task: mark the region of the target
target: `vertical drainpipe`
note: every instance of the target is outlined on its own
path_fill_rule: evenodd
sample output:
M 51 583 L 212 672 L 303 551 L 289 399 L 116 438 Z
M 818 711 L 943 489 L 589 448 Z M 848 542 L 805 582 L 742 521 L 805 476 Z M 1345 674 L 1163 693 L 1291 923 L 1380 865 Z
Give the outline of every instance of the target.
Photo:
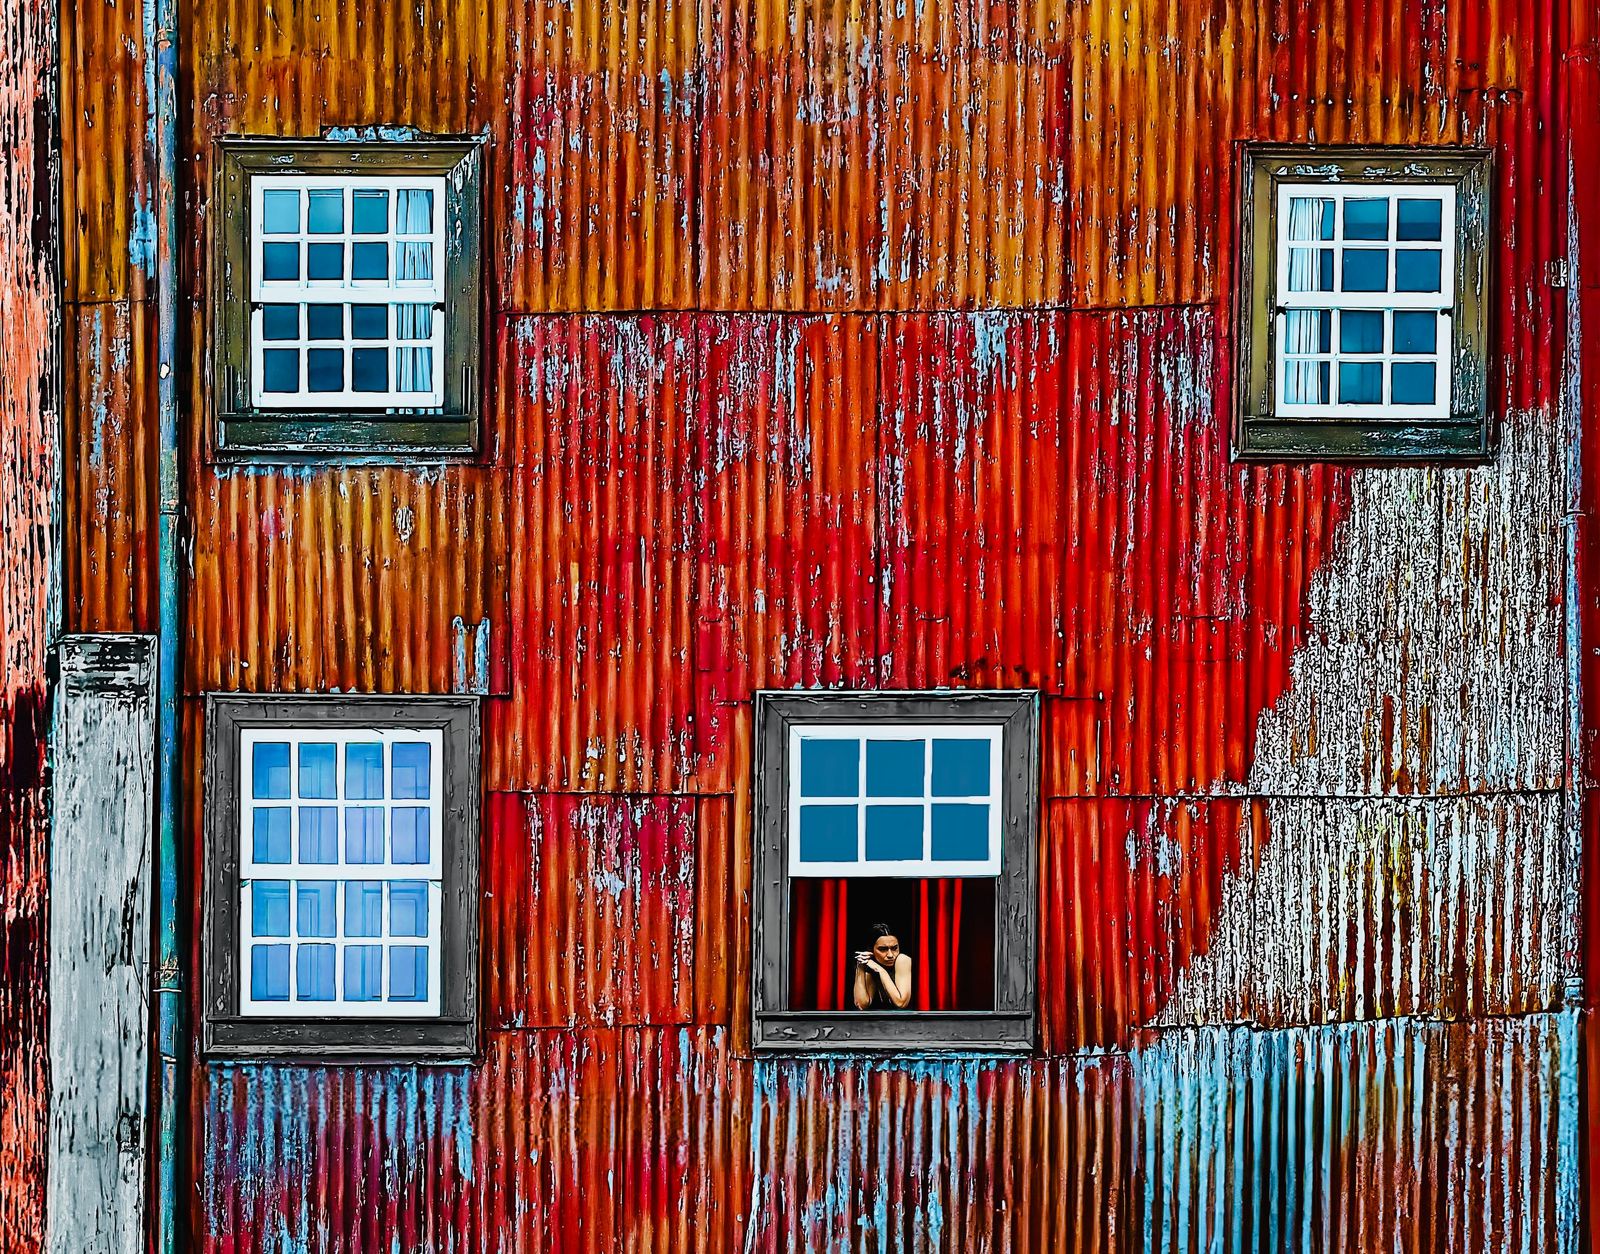
M 158 708 L 157 989 L 158 1114 L 154 1234 L 157 1254 L 175 1254 L 179 1247 L 179 1128 L 183 1026 L 183 980 L 178 938 L 178 824 L 180 755 L 177 698 L 179 666 L 179 512 L 177 358 L 179 315 L 177 272 L 180 243 L 177 232 L 177 56 L 176 0 L 144 0 L 153 8 L 154 108 L 159 434 L 158 459 L 159 524 L 158 547 Z

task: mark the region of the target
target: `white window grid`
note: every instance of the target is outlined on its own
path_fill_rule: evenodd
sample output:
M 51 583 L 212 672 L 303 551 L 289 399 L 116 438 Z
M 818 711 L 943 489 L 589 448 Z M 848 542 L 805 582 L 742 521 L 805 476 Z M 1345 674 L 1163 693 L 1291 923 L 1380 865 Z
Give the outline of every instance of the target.
M 1000 724 L 847 724 L 795 723 L 789 728 L 788 811 L 789 875 L 793 878 L 939 878 L 999 876 L 1001 869 L 1002 798 L 1000 784 L 1004 726 Z M 802 740 L 861 740 L 855 797 L 806 798 L 806 804 L 856 806 L 857 859 L 848 862 L 800 861 L 801 750 Z M 922 794 L 920 798 L 867 797 L 867 741 L 924 741 Z M 980 860 L 934 860 L 931 855 L 933 805 L 985 802 L 988 806 L 988 857 Z M 968 795 L 933 795 L 931 740 L 945 738 L 988 741 L 989 780 L 987 792 Z M 867 859 L 866 854 L 866 810 L 872 805 L 918 805 L 923 806 L 923 858 L 916 860 Z
M 251 402 L 257 409 L 356 408 L 433 408 L 444 404 L 443 307 L 445 288 L 445 178 L 439 177 L 322 176 L 271 174 L 251 176 L 250 299 Z M 307 217 L 308 193 L 314 190 L 340 190 L 343 195 L 343 232 L 310 233 Z M 372 189 L 388 191 L 388 230 L 382 233 L 356 233 L 353 229 L 354 192 Z M 342 349 L 345 387 L 338 391 L 309 391 L 309 349 Z M 388 391 L 355 391 L 352 386 L 354 349 L 381 349 L 387 354 Z M 295 190 L 300 196 L 299 228 L 294 233 L 265 232 L 265 192 Z M 421 233 L 394 230 L 399 191 L 424 190 L 431 193 L 430 231 Z M 270 349 L 296 350 L 299 358 L 299 388 L 288 392 L 266 391 L 264 352 Z M 265 243 L 295 243 L 301 250 L 298 280 L 269 280 L 264 277 L 262 248 Z M 338 281 L 309 279 L 307 247 L 312 244 L 340 244 L 344 251 L 344 277 Z M 384 243 L 388 250 L 388 277 L 382 280 L 351 278 L 354 243 Z M 265 341 L 263 307 L 266 303 L 297 306 L 299 334 L 293 339 Z M 382 339 L 353 339 L 350 305 L 386 305 L 387 336 Z M 311 340 L 307 336 L 308 305 L 341 305 L 343 338 Z M 400 389 L 402 352 L 430 350 L 429 388 Z M 400 244 L 427 244 L 431 259 L 430 278 L 398 279 Z M 426 306 L 430 332 L 424 338 L 400 338 L 404 306 Z
M 440 1011 L 443 886 L 443 733 L 437 729 L 284 727 L 241 729 L 239 784 L 240 841 L 239 944 L 239 1013 L 244 1016 L 272 1018 L 436 1018 Z M 383 808 L 384 861 L 378 864 L 346 862 L 345 810 L 365 807 Z M 346 745 L 382 743 L 384 755 L 384 798 L 346 799 Z M 252 947 L 256 943 L 289 945 L 289 1000 L 256 1000 L 252 994 Z M 298 950 L 301 944 L 334 945 L 335 998 L 324 1001 L 297 1000 Z M 425 946 L 428 988 L 426 1000 L 388 1001 L 391 946 Z M 300 811 L 303 806 L 337 808 L 336 861 L 323 863 L 300 862 Z M 392 750 L 396 742 L 429 744 L 429 795 L 427 799 L 393 798 Z M 254 751 L 257 744 L 288 743 L 290 747 L 290 786 L 288 799 L 260 800 L 253 797 Z M 346 937 L 346 883 L 380 881 L 384 883 L 381 936 Z M 368 1002 L 344 1000 L 345 949 L 373 944 L 382 949 L 380 998 Z M 290 862 L 256 862 L 254 854 L 254 808 L 260 806 L 290 808 Z M 392 936 L 390 885 L 395 882 L 426 882 L 429 919 L 424 937 Z M 425 863 L 391 863 L 394 809 L 427 809 L 429 829 L 429 858 Z M 254 886 L 257 881 L 288 883 L 290 915 L 288 937 L 254 937 Z M 336 917 L 333 937 L 299 936 L 300 884 L 333 882 Z M 335 745 L 335 798 L 301 798 L 299 756 L 301 744 Z
M 1291 417 L 1389 417 L 1424 420 L 1449 418 L 1451 410 L 1452 319 L 1454 299 L 1457 222 L 1455 188 L 1452 183 L 1284 183 L 1278 186 L 1276 239 L 1275 392 L 1280 414 Z M 1350 240 L 1350 248 L 1387 250 L 1388 290 L 1379 292 L 1346 292 L 1342 290 L 1345 218 L 1344 200 L 1385 199 L 1390 203 L 1388 240 Z M 1395 292 L 1395 253 L 1405 251 L 1441 251 L 1441 290 L 1437 292 Z M 1397 241 L 1397 202 L 1408 199 L 1441 201 L 1440 241 Z M 1397 405 L 1391 402 L 1393 363 L 1427 362 L 1435 365 L 1434 403 Z M 1341 353 L 1339 346 L 1344 311 L 1381 311 L 1384 328 L 1383 351 L 1376 353 Z M 1332 240 L 1291 241 L 1290 219 L 1292 202 L 1300 197 L 1333 202 L 1334 231 Z M 1291 250 L 1332 251 L 1334 291 L 1290 291 Z M 1382 377 L 1382 400 L 1369 403 L 1344 403 L 1339 400 L 1339 366 L 1341 362 L 1379 363 Z M 1301 311 L 1328 311 L 1331 319 L 1330 352 L 1288 349 L 1288 314 Z M 1426 312 L 1434 314 L 1435 349 L 1434 353 L 1395 353 L 1394 348 L 1394 312 Z M 1288 384 L 1291 362 L 1327 363 L 1332 400 L 1328 403 L 1309 403 L 1290 398 Z

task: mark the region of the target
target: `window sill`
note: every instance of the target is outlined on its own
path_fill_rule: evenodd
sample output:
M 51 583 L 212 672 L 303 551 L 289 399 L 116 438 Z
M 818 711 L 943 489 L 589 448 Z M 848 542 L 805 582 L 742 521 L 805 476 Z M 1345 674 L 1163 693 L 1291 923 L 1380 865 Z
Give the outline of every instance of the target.
M 1317 461 L 1322 462 L 1378 462 L 1389 463 L 1447 459 L 1471 464 L 1486 461 L 1494 455 L 1487 424 L 1476 417 L 1431 423 L 1399 419 L 1390 422 L 1374 421 L 1291 419 L 1246 415 L 1240 421 L 1233 451 L 1235 462 Z
M 755 1017 L 752 1046 L 759 1053 L 911 1053 L 1013 1056 L 1032 1052 L 1034 1044 L 1033 1016 L 1022 1012 L 799 1012 L 762 1012 Z
M 347 413 L 297 413 L 283 419 L 264 419 L 258 415 L 222 415 L 219 425 L 220 436 L 213 459 L 219 463 L 306 462 L 364 463 L 426 460 L 469 460 L 478 454 L 478 422 L 472 417 L 442 419 L 431 416 L 419 421 L 391 418 L 359 418 Z

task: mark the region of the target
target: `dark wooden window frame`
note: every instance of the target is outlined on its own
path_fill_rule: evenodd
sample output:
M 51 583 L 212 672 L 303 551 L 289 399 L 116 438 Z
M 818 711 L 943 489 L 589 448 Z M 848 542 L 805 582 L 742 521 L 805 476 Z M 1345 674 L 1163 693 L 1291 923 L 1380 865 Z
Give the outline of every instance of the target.
M 1492 162 L 1490 150 L 1464 147 L 1403 148 L 1242 145 L 1236 288 L 1236 380 L 1234 452 L 1238 459 L 1271 461 L 1300 459 L 1401 461 L 1425 459 L 1476 460 L 1492 454 L 1494 435 L 1488 391 L 1491 298 L 1489 233 Z M 1276 289 L 1277 187 L 1283 182 L 1454 184 L 1456 191 L 1455 301 L 1452 316 L 1451 414 L 1446 420 L 1280 417 L 1275 413 L 1274 364 L 1278 293 Z
M 756 694 L 756 829 L 752 980 L 753 1044 L 756 1049 L 815 1052 L 896 1051 L 1019 1053 L 1033 1049 L 1036 1011 L 1035 986 L 1038 754 L 1038 694 L 1031 691 L 1002 691 L 864 693 L 769 691 Z M 975 721 L 1002 722 L 1002 872 L 996 882 L 996 994 L 993 1012 L 898 1012 L 888 1013 L 789 1011 L 788 814 L 789 730 L 792 724 L 889 722 L 961 726 Z
M 397 456 L 472 454 L 478 447 L 481 429 L 482 196 L 485 142 L 481 139 L 358 142 L 228 137 L 217 141 L 211 313 L 211 390 L 217 454 L 224 459 L 277 460 L 392 460 Z M 265 172 L 312 174 L 425 175 L 446 177 L 444 336 L 443 340 L 444 406 L 413 411 L 344 409 L 259 410 L 250 404 L 249 312 L 250 177 Z
M 247 696 L 211 693 L 207 698 L 205 736 L 205 824 L 202 909 L 203 1043 L 206 1054 L 221 1057 L 470 1058 L 476 1050 L 480 739 L 478 701 L 472 697 L 308 696 Z M 443 730 L 443 913 L 440 932 L 441 1012 L 438 1017 L 315 1019 L 244 1017 L 237 1013 L 240 978 L 238 947 L 240 881 L 239 816 L 240 729 L 302 726 L 309 725 L 333 728 L 437 728 Z

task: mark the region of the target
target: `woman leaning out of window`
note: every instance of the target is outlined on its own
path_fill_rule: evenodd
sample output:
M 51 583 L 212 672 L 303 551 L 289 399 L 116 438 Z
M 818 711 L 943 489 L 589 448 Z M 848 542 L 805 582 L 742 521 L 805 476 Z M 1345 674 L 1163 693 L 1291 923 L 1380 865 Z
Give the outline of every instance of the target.
M 879 923 L 872 926 L 871 949 L 855 953 L 856 967 L 853 994 L 854 1005 L 859 1010 L 903 1009 L 910 1005 L 912 994 L 912 959 L 901 951 L 898 939 L 887 924 Z

